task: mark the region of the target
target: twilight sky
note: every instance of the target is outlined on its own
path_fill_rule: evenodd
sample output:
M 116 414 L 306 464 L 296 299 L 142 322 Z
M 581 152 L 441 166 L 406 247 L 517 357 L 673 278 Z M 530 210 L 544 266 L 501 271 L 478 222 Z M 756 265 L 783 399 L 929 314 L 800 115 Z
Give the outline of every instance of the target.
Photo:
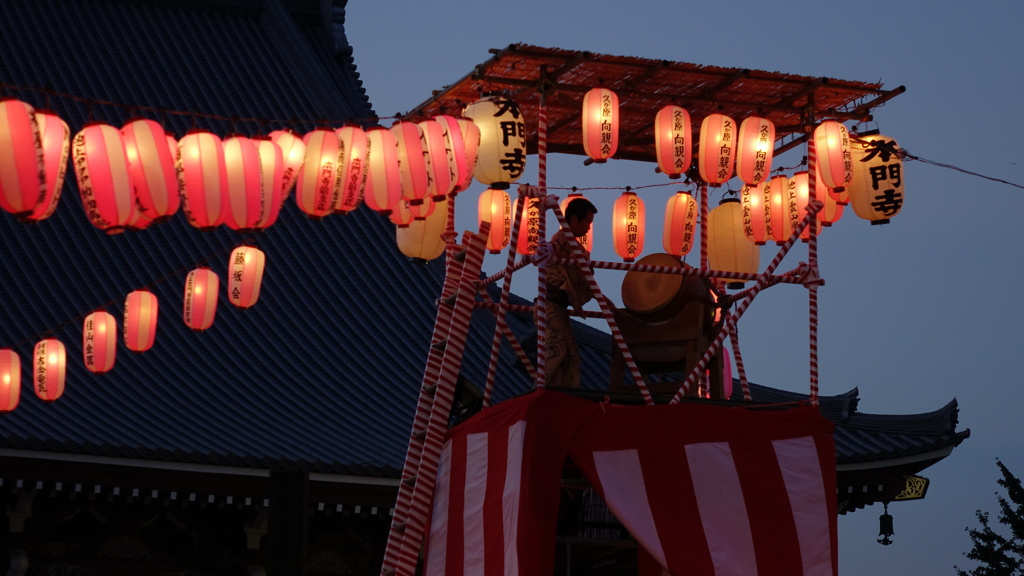
M 1018 24 L 1024 20 L 1024 2 L 902 1 L 823 2 L 724 0 L 708 2 L 629 1 L 444 1 L 350 1 L 346 27 L 361 77 L 377 114 L 385 117 L 407 111 L 490 57 L 488 50 L 514 43 L 863 81 L 881 81 L 888 90 L 904 84 L 908 91 L 875 111 L 875 126 L 914 156 L 1024 185 L 1024 147 L 1010 136 L 1024 129 L 1024 80 L 1019 59 L 1024 47 Z M 1019 227 L 1024 201 L 1021 188 L 912 160 L 904 164 L 906 203 L 890 225 L 872 226 L 849 211 L 819 239 L 820 269 L 827 283 L 820 291 L 819 341 L 821 393 L 828 396 L 859 387 L 861 412 L 897 414 L 934 411 L 956 397 L 960 405 L 959 429 L 970 428 L 973 434 L 947 459 L 921 473 L 933 481 L 925 500 L 890 505 L 895 521 L 894 545 L 877 545 L 879 505 L 839 518 L 841 574 L 954 574 L 953 565 L 973 567 L 962 555 L 972 545 L 964 527 L 976 525 L 975 509 L 996 511 L 997 457 L 1019 476 L 1024 476 L 1024 431 L 1019 414 L 1024 403 L 1024 383 L 1016 354 L 1024 352 L 1024 305 L 1015 293 L 1024 282 Z M 743 356 L 750 379 L 763 385 L 805 392 L 808 386 L 807 297 L 804 288 L 780 285 L 760 294 L 740 322 Z M 549 157 L 548 186 L 615 187 L 587 194 L 601 210 L 595 221 L 595 259 L 619 261 L 602 235 L 610 225 L 611 205 L 623 188 L 667 182 L 648 164 L 619 160 L 584 168 L 580 156 Z M 649 234 L 644 254 L 660 251 L 661 209 L 673 187 L 646 194 Z M 477 185 L 460 196 L 458 229 L 475 228 Z M 621 272 L 597 278 L 616 301 Z M 796 247 L 779 268 L 786 271 L 806 258 L 806 248 Z M 775 167 L 796 165 L 805 151 L 796 149 L 775 160 Z M 515 282 L 516 293 L 533 295 L 534 278 Z M 506 263 L 504 255 L 488 259 L 485 271 L 496 272 Z M 535 155 L 520 183 L 536 183 Z M 761 266 L 776 254 L 766 247 Z

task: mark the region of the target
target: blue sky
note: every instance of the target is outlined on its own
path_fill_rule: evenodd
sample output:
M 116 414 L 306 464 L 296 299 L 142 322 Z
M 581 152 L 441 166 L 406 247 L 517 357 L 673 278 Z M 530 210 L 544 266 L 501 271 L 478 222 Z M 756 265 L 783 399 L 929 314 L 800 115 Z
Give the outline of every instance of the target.
M 1024 147 L 1016 135 L 1024 131 L 1024 80 L 1021 73 L 1023 2 L 877 2 L 674 2 L 643 0 L 628 2 L 352 1 L 350 1 L 346 26 L 358 68 L 376 112 L 383 117 L 405 112 L 490 57 L 488 50 L 516 43 L 882 83 L 889 89 L 905 84 L 907 91 L 875 111 L 876 127 L 913 155 L 1024 185 Z M 820 237 L 820 267 L 827 284 L 821 289 L 819 335 L 822 395 L 860 388 L 862 412 L 899 414 L 934 411 L 956 397 L 960 406 L 960 429 L 970 428 L 973 434 L 951 457 L 922 473 L 933 481 L 925 500 L 890 505 L 896 532 L 893 546 L 877 545 L 879 505 L 839 518 L 841 574 L 954 574 L 953 565 L 972 566 L 962 555 L 972 545 L 963 528 L 975 525 L 975 509 L 996 510 L 997 456 L 1019 476 L 1024 476 L 1024 436 L 1019 415 L 1024 398 L 1018 355 L 1024 352 L 1024 306 L 1017 294 L 1024 280 L 1019 223 L 1024 207 L 1022 189 L 919 162 L 905 163 L 906 204 L 889 226 L 872 226 L 850 213 Z M 782 285 L 760 294 L 740 323 L 744 359 L 750 380 L 774 387 L 806 391 L 808 378 L 806 290 Z M 649 165 L 622 160 L 583 168 L 581 156 L 550 157 L 549 186 L 640 186 L 667 181 Z M 614 191 L 591 193 L 600 210 L 594 226 L 598 235 L 609 226 Z M 459 229 L 475 227 L 475 197 L 484 187 L 474 186 L 459 205 Z M 651 228 L 661 229 L 656 215 L 670 190 L 658 189 L 647 200 Z M 780 269 L 788 269 L 807 257 L 805 249 L 797 247 Z M 796 165 L 803 151 L 793 151 L 776 160 L 776 166 Z M 607 244 L 594 250 L 596 259 L 618 260 Z M 609 292 L 617 289 L 622 277 L 598 278 Z M 505 263 L 505 256 L 488 260 L 488 271 L 497 272 Z M 660 251 L 658 237 L 649 236 L 645 253 Z M 517 281 L 514 289 L 526 295 L 535 284 Z M 536 182 L 535 167 L 520 182 Z

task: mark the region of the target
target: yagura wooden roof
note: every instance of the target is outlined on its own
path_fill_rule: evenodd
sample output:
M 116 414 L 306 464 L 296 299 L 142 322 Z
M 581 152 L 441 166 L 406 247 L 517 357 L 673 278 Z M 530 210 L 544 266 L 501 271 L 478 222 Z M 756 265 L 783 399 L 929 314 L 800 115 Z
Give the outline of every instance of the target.
M 543 91 L 548 113 L 548 151 L 554 153 L 584 154 L 580 121 L 582 101 L 587 90 L 602 85 L 616 92 L 620 102 L 620 144 L 616 158 L 655 162 L 653 124 L 656 112 L 669 103 L 679 105 L 689 111 L 696 135 L 702 119 L 713 112 L 722 112 L 738 122 L 751 115 L 770 118 L 776 126 L 777 154 L 799 143 L 813 123 L 828 118 L 859 121 L 870 120 L 871 109 L 905 90 L 902 86 L 886 91 L 880 84 L 743 69 L 631 57 L 514 44 L 491 52 L 495 55 L 454 84 L 444 88 L 408 113 L 412 119 L 440 114 L 460 114 L 463 107 L 479 99 L 483 93 L 499 93 L 513 98 L 525 114 L 529 153 L 536 153 L 538 112 Z

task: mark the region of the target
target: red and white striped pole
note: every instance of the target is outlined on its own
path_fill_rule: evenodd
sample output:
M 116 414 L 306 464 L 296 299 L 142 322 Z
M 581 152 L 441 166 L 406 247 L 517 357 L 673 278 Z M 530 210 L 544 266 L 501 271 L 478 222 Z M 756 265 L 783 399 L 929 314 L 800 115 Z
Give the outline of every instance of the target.
M 818 351 L 818 289 L 822 281 L 818 280 L 807 283 L 809 302 L 809 360 L 810 400 L 813 406 L 818 406 L 819 378 Z M 810 226 L 808 244 L 808 262 L 810 269 L 810 273 L 814 279 L 818 279 L 818 243 L 816 215 Z M 813 138 L 809 138 L 808 143 L 808 172 L 809 190 L 808 195 L 810 199 L 816 199 L 817 172 L 816 157 L 816 151 Z
M 536 389 L 544 389 L 546 382 L 546 344 L 547 326 L 546 305 L 547 297 L 546 290 L 547 268 L 546 264 L 541 264 L 538 270 L 538 283 L 536 307 L 537 351 L 537 360 L 535 384 Z M 539 95 L 538 120 L 538 186 L 541 197 L 546 199 L 547 193 L 546 181 L 547 161 L 547 116 L 545 92 L 542 85 Z M 539 238 L 546 240 L 547 202 L 541 202 L 539 225 Z

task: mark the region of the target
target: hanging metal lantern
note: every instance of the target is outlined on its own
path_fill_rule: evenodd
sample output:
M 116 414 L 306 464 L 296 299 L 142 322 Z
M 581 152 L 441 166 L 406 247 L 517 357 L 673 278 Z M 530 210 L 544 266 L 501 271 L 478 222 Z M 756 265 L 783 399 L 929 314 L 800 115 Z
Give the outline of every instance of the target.
M 270 197 L 273 192 L 269 186 L 264 187 L 258 149 L 254 141 L 246 137 L 232 136 L 223 141 L 226 178 L 227 209 L 225 216 L 225 224 L 231 229 L 242 232 L 248 232 L 256 229 L 266 222 L 269 210 Z
M 445 246 L 444 234 L 447 227 L 448 208 L 447 203 L 452 199 L 446 198 L 435 203 L 437 205 L 435 210 L 423 220 L 413 220 L 406 226 L 396 228 L 396 241 L 400 251 L 405 255 L 411 258 L 427 261 L 438 258 L 444 252 Z
M 433 118 L 417 123 L 423 135 L 423 143 L 425 147 L 425 157 L 428 169 L 428 178 L 427 197 L 439 201 L 448 195 L 454 187 L 454 183 L 450 169 L 449 155 L 454 153 L 448 150 L 445 129 Z
M 8 349 L 0 349 L 0 414 L 12 411 L 16 408 L 20 400 L 21 370 L 20 358 L 14 350 Z
M 293 187 L 302 168 L 305 158 L 306 147 L 302 139 L 289 130 L 274 130 L 268 136 L 281 148 L 283 163 L 282 199 L 287 199 Z
M 462 175 L 458 183 L 458 191 L 464 191 L 471 185 L 478 160 L 478 156 L 481 137 L 480 130 L 476 124 L 471 120 L 464 118 L 457 118 L 456 120 L 461 130 L 466 158 L 466 173 Z
M 463 184 L 468 185 L 472 178 L 472 167 L 468 161 L 465 139 L 459 121 L 455 117 L 446 115 L 438 115 L 434 119 L 441 128 L 444 141 L 449 182 L 449 194 L 455 194 L 463 190 Z M 476 127 L 471 122 L 465 121 L 467 125 Z
M 341 141 L 334 130 L 326 129 L 316 129 L 306 134 L 303 139 L 306 149 L 303 165 L 296 182 L 296 203 L 300 209 L 310 217 L 318 219 L 330 214 L 334 211 L 339 189 L 339 168 L 344 152 Z
M 147 290 L 137 290 L 128 294 L 125 301 L 123 322 L 124 344 L 130 350 L 136 352 L 143 352 L 149 350 L 154 344 L 158 318 L 158 301 L 155 295 Z
M 757 185 L 745 185 L 740 192 L 740 201 L 745 236 L 757 245 L 765 245 L 769 237 L 770 210 L 769 205 L 770 185 L 767 181 Z
M 128 161 L 130 178 L 135 191 L 137 208 L 150 220 L 157 223 L 168 219 L 176 213 L 180 206 L 180 200 L 176 170 L 176 156 L 168 146 L 167 134 L 159 123 L 146 119 L 137 119 L 127 123 L 121 129 Z
M 585 236 L 575 238 L 581 247 L 588 252 L 592 252 L 593 232 L 593 227 Z M 563 216 L 569 203 L 576 198 L 585 198 L 583 194 L 575 192 L 572 192 L 558 203 Z
M 850 184 L 852 177 L 852 167 L 851 144 L 847 129 L 842 123 L 832 120 L 826 120 L 817 126 L 813 133 L 813 140 L 815 148 L 817 161 L 817 169 L 821 175 L 822 180 L 828 187 L 840 189 Z
M 39 129 L 36 121 L 34 108 L 28 104 L 18 100 L 7 99 L 0 101 L 0 207 L 20 218 L 28 218 L 44 200 L 46 192 L 45 185 L 40 176 L 43 170 L 44 161 Z
M 136 210 L 135 195 L 129 174 L 127 155 L 120 130 L 105 124 L 92 123 L 86 126 L 75 136 L 72 145 L 73 163 L 83 206 L 90 221 L 93 225 L 109 234 L 121 233 L 126 229 Z
M 736 154 L 736 172 L 740 179 L 748 186 L 758 185 L 765 181 L 771 170 L 775 137 L 775 128 L 773 122 L 765 118 L 755 117 L 749 117 L 744 119 L 740 125 Z
M 721 201 L 719 206 L 710 211 L 708 215 L 708 265 L 713 270 L 731 272 L 757 274 L 759 266 L 759 250 L 756 244 L 747 238 L 743 230 L 742 211 L 739 200 L 734 198 L 726 198 Z M 726 286 L 732 289 L 742 288 L 746 281 L 729 279 Z
M 286 189 L 285 172 L 286 168 L 282 148 L 269 137 L 256 137 L 252 140 L 256 146 L 260 163 L 261 179 L 264 190 L 264 198 L 267 203 L 264 215 L 256 224 L 255 229 L 266 229 L 275 223 L 279 215 L 287 194 Z
M 88 315 L 83 322 L 83 360 L 87 370 L 96 374 L 103 374 L 109 372 L 113 367 L 116 359 L 117 341 L 117 326 L 114 317 L 106 311 L 98 311 Z
M 56 208 L 61 197 L 70 151 L 70 131 L 66 122 L 52 112 L 36 110 L 35 119 L 39 130 L 43 154 L 43 161 L 45 176 L 45 193 L 43 199 L 26 219 L 30 221 L 37 222 L 45 219 L 52 215 Z M 177 190 L 174 188 L 174 197 L 177 198 Z
M 230 257 L 228 270 L 229 274 L 227 290 L 230 302 L 238 308 L 248 308 L 252 306 L 258 301 L 265 264 L 265 254 L 257 248 L 252 246 L 241 246 L 234 249 Z
M 891 217 L 899 213 L 904 201 L 903 167 L 899 146 L 895 140 L 887 136 L 877 134 L 853 139 L 851 145 L 853 160 L 853 179 L 848 187 L 850 204 L 859 217 L 870 221 L 872 225 L 888 224 Z
M 339 195 L 335 207 L 335 212 L 348 213 L 356 209 L 362 203 L 364 187 L 366 178 L 367 151 L 368 143 L 366 132 L 358 126 L 346 126 L 336 130 L 344 151 L 342 158 Z
M 197 268 L 189 273 L 186 279 L 184 295 L 183 318 L 185 324 L 191 329 L 196 332 L 208 329 L 214 321 L 218 302 L 219 278 L 210 268 Z
M 674 179 L 679 177 L 688 171 L 692 161 L 692 130 L 690 116 L 687 110 L 675 105 L 668 105 L 659 110 L 655 119 L 655 147 L 658 166 L 661 172 Z
M 695 199 L 688 192 L 680 191 L 669 198 L 665 211 L 665 220 L 663 230 L 663 248 L 666 253 L 681 257 L 689 253 L 694 243 L 698 207 Z
M 209 230 L 224 223 L 226 209 L 226 172 L 222 140 L 210 131 L 190 131 L 178 142 L 179 149 L 177 171 L 183 211 L 191 225 L 202 230 Z
M 616 153 L 618 144 L 619 120 L 619 103 L 617 95 L 607 88 L 599 87 L 590 90 L 584 95 L 582 110 L 582 124 L 584 148 L 585 153 L 595 162 L 604 163 Z
M 54 338 L 47 338 L 38 342 L 34 349 L 33 380 L 33 387 L 37 397 L 46 402 L 52 402 L 58 399 L 63 394 L 65 387 L 66 365 L 66 349 L 62 342 Z
M 518 232 L 519 236 L 516 246 L 516 253 L 523 255 L 529 255 L 535 253 L 538 246 L 542 239 L 539 234 L 541 213 L 539 205 L 539 198 L 525 197 Z
M 792 226 L 796 228 L 806 215 L 810 198 L 809 181 L 809 174 L 806 170 L 795 173 L 789 180 L 791 207 Z M 800 238 L 805 241 L 809 240 L 811 231 L 811 226 L 816 226 L 815 230 L 815 234 L 820 233 L 821 227 L 821 222 L 816 218 L 810 225 L 805 227 L 801 233 Z
M 486 244 L 488 250 L 492 253 L 498 253 L 509 244 L 510 239 L 512 211 L 509 194 L 503 189 L 489 188 L 480 194 L 478 202 L 478 222 L 481 226 L 485 221 L 491 224 Z
M 645 230 L 645 208 L 643 200 L 632 191 L 627 190 L 616 201 L 613 208 L 612 225 L 612 235 L 616 253 L 626 262 L 632 262 L 643 253 Z
M 395 137 L 397 145 L 399 172 L 402 191 L 402 197 L 412 205 L 417 205 L 423 203 L 424 199 L 429 197 L 430 172 L 431 167 L 422 129 L 415 123 L 398 121 L 392 125 L 391 130 Z
M 722 114 L 715 113 L 708 116 L 703 119 L 701 128 L 698 155 L 698 166 L 701 179 L 709 185 L 718 186 L 732 178 L 736 151 L 736 125 L 732 118 Z
M 775 241 L 777 245 L 782 245 L 788 240 L 792 233 L 792 220 L 790 210 L 789 179 L 785 176 L 779 175 L 772 178 L 769 182 L 769 189 L 765 213 L 766 231 L 769 237 Z
M 364 201 L 370 209 L 385 215 L 391 214 L 402 197 L 397 151 L 397 143 L 393 134 L 390 130 L 380 127 L 367 129 L 368 149 L 368 169 L 364 192 Z
M 480 137 L 477 162 L 474 171 L 475 179 L 493 189 L 508 189 L 511 183 L 519 179 L 525 170 L 527 156 L 526 152 L 525 121 L 519 108 L 513 100 L 495 96 L 487 97 L 467 106 L 463 114 L 467 118 L 471 119 L 480 131 Z

